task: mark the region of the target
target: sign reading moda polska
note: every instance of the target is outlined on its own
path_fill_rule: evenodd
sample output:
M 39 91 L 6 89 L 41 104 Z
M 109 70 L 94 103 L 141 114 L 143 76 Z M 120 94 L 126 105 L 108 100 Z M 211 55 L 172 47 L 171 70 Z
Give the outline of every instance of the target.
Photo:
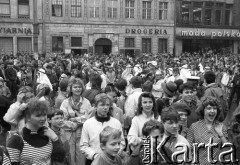
M 240 34 L 239 30 L 225 29 L 196 29 L 190 28 L 192 29 L 184 28 L 179 28 L 177 31 L 177 35 L 183 37 L 211 37 L 212 39 L 221 37 L 222 38 L 239 38 L 240 40 Z

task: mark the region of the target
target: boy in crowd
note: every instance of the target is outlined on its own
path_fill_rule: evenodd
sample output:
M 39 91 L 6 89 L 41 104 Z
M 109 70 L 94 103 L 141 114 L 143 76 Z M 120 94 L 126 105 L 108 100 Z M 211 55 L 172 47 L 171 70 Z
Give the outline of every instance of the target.
M 174 153 L 181 151 L 186 151 L 190 148 L 190 144 L 189 143 L 183 136 L 179 134 L 179 130 L 180 116 L 176 110 L 175 110 L 171 107 L 165 109 L 164 110 L 161 115 L 161 120 L 163 123 L 165 131 L 164 133 L 162 142 L 166 141 L 165 142 L 165 146 L 169 146 L 167 147 Z M 185 154 L 175 155 L 176 157 L 170 159 L 175 163 L 177 163 L 181 160 L 185 160 L 184 159 L 184 157 L 185 156 L 187 156 L 187 159 L 185 159 L 186 160 L 188 160 L 189 159 L 191 154 L 189 150 L 189 152 L 188 155 Z M 183 145 L 180 147 L 176 147 L 178 143 Z
M 152 137 L 153 143 L 153 150 L 150 152 L 153 152 L 153 156 L 152 161 L 149 165 L 154 164 L 159 164 L 163 165 L 163 158 L 156 152 L 162 152 L 162 150 L 157 151 L 156 148 L 157 148 L 156 144 L 158 145 L 162 140 L 162 139 L 164 132 L 164 127 L 162 123 L 155 120 L 148 120 L 144 125 L 142 129 L 142 132 L 144 137 L 148 137 L 148 136 Z M 136 149 L 131 155 L 129 159 L 127 161 L 125 165 L 143 165 L 147 163 L 145 162 L 144 161 L 144 146 L 142 141 L 142 144 L 139 145 L 139 150 Z M 167 155 L 171 156 L 172 152 L 166 147 L 164 146 L 165 151 L 167 154 Z M 166 162 L 167 157 L 165 155 L 164 158 Z M 157 141 L 157 142 L 155 141 L 156 139 Z
M 122 165 L 122 161 L 118 153 L 120 149 L 121 140 L 121 136 L 122 132 L 120 130 L 107 126 L 102 131 L 99 136 L 100 140 L 100 146 L 102 151 L 94 160 L 91 165 Z
M 63 113 L 60 109 L 55 109 L 49 113 L 48 116 L 48 121 L 51 127 L 51 128 L 56 134 L 60 140 L 62 144 L 63 145 L 65 150 L 66 156 L 63 162 L 53 162 L 52 165 L 70 165 L 70 155 L 69 144 L 66 136 L 63 129 L 61 129 L 64 124 L 64 120 Z M 59 159 L 55 159 L 53 160 L 57 160 Z M 61 157 L 61 155 L 58 156 Z

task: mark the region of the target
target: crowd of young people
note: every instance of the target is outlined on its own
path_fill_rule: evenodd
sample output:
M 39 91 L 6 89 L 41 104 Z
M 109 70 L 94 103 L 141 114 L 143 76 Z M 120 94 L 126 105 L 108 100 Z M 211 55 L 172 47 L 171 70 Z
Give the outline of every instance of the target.
M 1 141 L 3 146 L 0 153 L 0 163 L 17 165 L 18 164 L 31 165 L 35 164 L 74 165 L 102 165 L 114 164 L 119 165 L 144 164 L 145 146 L 145 138 L 150 135 L 154 141 L 154 148 L 159 148 L 158 152 L 152 149 L 154 159 L 159 164 L 169 164 L 169 161 L 177 161 L 183 158 L 183 154 L 173 160 L 171 156 L 185 147 L 190 149 L 187 158 L 191 159 L 193 155 L 193 143 L 199 143 L 208 144 L 211 137 L 214 143 L 218 143 L 219 147 L 214 148 L 212 160 L 217 160 L 222 150 L 219 145 L 228 142 L 232 143 L 239 149 L 238 138 L 240 123 L 239 117 L 240 115 L 239 108 L 235 109 L 233 102 L 238 106 L 240 97 L 240 68 L 238 56 L 225 52 L 216 52 L 208 50 L 198 52 L 192 53 L 184 53 L 178 56 L 166 54 L 159 55 L 145 54 L 140 57 L 128 57 L 121 55 L 95 56 L 86 54 L 81 56 L 75 55 L 56 55 L 45 58 L 41 57 L 37 60 L 20 56 L 16 57 L 5 56 L 1 59 L 0 72 L 0 107 Z M 199 164 L 211 164 L 208 159 L 207 148 L 201 148 L 199 152 Z M 240 157 L 239 152 L 236 148 L 236 158 Z M 175 146 L 179 144 L 184 144 L 183 148 Z M 233 98 L 236 92 L 236 100 Z

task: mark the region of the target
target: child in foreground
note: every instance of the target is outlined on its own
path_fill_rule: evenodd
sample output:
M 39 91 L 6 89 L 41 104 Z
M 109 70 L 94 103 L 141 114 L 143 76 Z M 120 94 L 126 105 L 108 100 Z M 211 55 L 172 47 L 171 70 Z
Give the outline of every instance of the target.
M 120 149 L 121 139 L 121 131 L 117 129 L 107 126 L 102 131 L 99 136 L 100 138 L 100 146 L 102 151 L 94 160 L 91 165 L 122 165 L 122 161 L 118 153 Z

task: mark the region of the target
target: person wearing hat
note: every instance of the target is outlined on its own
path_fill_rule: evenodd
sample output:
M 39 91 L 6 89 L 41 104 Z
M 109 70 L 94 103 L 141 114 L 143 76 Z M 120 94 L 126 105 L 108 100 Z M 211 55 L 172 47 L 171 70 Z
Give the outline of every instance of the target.
M 186 138 L 187 136 L 188 130 L 189 130 L 187 126 L 188 117 L 191 113 L 191 109 L 184 103 L 178 102 L 174 103 L 171 106 L 173 109 L 177 111 L 180 117 L 179 128 L 179 134 Z
M 163 94 L 162 98 L 157 99 L 156 102 L 157 107 L 156 105 L 156 107 L 159 114 L 161 114 L 162 110 L 167 107 L 168 107 L 172 104 L 174 99 L 175 99 L 176 91 L 177 91 L 177 87 L 176 83 L 175 83 L 171 81 L 167 83 L 162 83 L 161 86 L 163 90 Z

